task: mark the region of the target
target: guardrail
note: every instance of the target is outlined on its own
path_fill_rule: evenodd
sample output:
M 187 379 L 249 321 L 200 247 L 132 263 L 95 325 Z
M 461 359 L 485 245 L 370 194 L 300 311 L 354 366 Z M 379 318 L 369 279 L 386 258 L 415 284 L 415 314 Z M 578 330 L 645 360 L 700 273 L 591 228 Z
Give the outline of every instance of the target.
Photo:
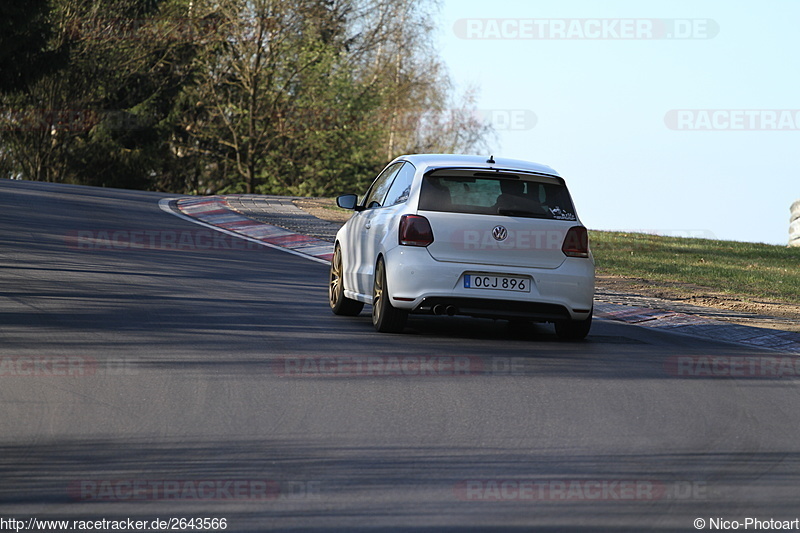
M 796 246 L 800 247 L 800 200 L 793 202 L 791 209 L 790 224 L 789 233 L 789 246 Z

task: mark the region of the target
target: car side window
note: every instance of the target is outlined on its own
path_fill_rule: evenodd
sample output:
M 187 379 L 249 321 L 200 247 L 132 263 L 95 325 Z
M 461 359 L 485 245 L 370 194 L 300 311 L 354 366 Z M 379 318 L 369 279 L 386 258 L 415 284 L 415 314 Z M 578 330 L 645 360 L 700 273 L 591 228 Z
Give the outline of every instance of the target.
M 381 207 L 395 176 L 402 166 L 403 162 L 398 162 L 386 168 L 376 179 L 368 191 L 363 205 L 368 209 Z
M 416 170 L 412 164 L 406 162 L 396 176 L 386 196 L 383 206 L 393 206 L 405 202 L 408 198 L 413 180 Z

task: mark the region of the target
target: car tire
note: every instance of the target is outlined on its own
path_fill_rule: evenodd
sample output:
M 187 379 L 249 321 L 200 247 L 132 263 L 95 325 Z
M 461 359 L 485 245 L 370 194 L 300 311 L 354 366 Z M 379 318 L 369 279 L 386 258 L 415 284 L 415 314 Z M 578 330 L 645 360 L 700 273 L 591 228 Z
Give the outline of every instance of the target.
M 584 339 L 588 334 L 591 328 L 592 322 L 592 313 L 591 311 L 587 319 L 581 320 L 561 320 L 555 322 L 555 328 L 557 336 L 562 340 L 570 340 L 572 341 Z
M 357 316 L 363 308 L 364 303 L 345 297 L 344 293 L 343 270 L 343 265 L 341 248 L 338 244 L 335 248 L 331 264 L 329 282 L 329 302 L 332 312 L 337 315 L 350 316 Z
M 379 258 L 375 270 L 373 289 L 373 297 L 372 320 L 374 326 L 377 331 L 383 333 L 401 333 L 405 327 L 408 315 L 407 311 L 395 308 L 391 304 L 387 287 L 386 269 L 383 259 Z

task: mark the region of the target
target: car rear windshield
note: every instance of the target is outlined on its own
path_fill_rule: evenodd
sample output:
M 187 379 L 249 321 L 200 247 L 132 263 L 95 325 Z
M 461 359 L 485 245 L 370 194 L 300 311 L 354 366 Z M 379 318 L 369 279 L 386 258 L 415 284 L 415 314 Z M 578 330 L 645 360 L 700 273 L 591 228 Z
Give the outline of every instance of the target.
M 419 210 L 461 213 L 528 217 L 564 220 L 576 220 L 575 212 L 566 185 L 554 178 L 546 178 L 522 177 L 514 175 L 507 177 L 484 177 L 475 172 L 470 175 L 428 175 L 423 179 L 419 204 Z

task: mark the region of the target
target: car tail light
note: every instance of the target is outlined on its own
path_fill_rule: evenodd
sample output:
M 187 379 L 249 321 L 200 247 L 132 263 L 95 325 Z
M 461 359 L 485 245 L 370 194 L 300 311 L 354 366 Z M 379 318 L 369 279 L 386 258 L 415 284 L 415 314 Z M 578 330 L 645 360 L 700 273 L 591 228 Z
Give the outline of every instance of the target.
M 569 257 L 589 258 L 589 248 L 588 233 L 586 228 L 582 226 L 575 226 L 570 228 L 566 235 L 562 246 L 562 250 L 565 255 Z
M 425 247 L 431 244 L 434 240 L 432 229 L 429 222 L 425 217 L 417 215 L 403 215 L 400 220 L 399 233 L 399 244 L 410 246 L 418 246 Z

